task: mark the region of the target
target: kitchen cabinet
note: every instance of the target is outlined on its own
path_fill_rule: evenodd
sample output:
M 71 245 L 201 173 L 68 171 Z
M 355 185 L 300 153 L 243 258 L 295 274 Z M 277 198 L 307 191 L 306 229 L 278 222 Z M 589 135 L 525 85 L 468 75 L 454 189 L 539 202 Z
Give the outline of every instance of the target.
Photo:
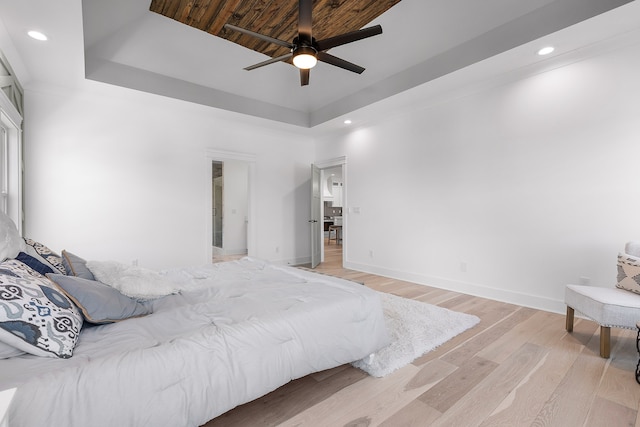
M 335 207 L 342 207 L 343 205 L 343 191 L 342 183 L 334 183 L 332 190 L 332 194 L 333 196 L 332 198 L 333 202 L 332 206 Z

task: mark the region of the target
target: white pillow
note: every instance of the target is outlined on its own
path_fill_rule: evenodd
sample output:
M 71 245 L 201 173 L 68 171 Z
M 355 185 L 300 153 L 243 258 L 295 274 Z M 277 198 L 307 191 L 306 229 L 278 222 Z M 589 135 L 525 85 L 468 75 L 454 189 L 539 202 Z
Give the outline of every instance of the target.
M 630 241 L 625 244 L 625 253 L 636 258 L 640 258 L 640 242 L 636 241 Z
M 20 236 L 12 219 L 2 212 L 0 212 L 0 262 L 6 259 L 10 259 L 15 258 L 24 246 L 24 241 Z
M 157 272 L 137 266 L 133 266 L 113 261 L 88 261 L 86 265 L 97 280 L 116 289 L 125 295 L 133 298 L 144 299 L 153 299 L 179 292 L 177 285 L 168 280 Z

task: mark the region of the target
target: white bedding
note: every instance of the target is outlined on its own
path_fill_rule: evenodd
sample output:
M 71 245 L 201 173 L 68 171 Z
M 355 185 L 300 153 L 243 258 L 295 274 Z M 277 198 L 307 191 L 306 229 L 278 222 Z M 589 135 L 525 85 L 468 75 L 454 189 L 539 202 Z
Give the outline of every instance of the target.
M 166 271 L 163 275 L 182 289 L 181 293 L 152 301 L 154 314 L 113 324 L 84 328 L 71 359 L 52 359 L 26 355 L 0 361 L 0 390 L 18 387 L 8 414 L 9 427 L 44 426 L 198 426 L 238 405 L 255 399 L 296 378 L 363 358 L 385 345 L 388 341 L 380 299 L 377 293 L 361 285 L 288 267 L 276 266 L 246 257 L 242 260 L 197 268 Z

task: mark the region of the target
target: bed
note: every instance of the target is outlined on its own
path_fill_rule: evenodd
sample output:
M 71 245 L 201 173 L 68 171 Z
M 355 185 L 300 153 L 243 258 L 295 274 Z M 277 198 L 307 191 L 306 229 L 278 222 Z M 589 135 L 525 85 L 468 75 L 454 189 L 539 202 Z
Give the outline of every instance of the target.
M 240 404 L 253 400 L 297 378 L 364 358 L 387 344 L 388 338 L 380 299 L 377 293 L 359 284 L 290 267 L 274 265 L 251 257 L 236 261 L 158 272 L 164 283 L 174 287 L 169 295 L 146 300 L 135 299 L 137 312 L 125 320 L 101 324 L 87 322 L 86 306 L 79 309 L 84 320 L 71 355 L 52 357 L 24 354 L 0 360 L 0 391 L 17 388 L 4 421 L 11 427 L 56 425 L 73 426 L 199 426 Z M 65 280 L 82 281 L 87 279 L 57 273 L 46 275 L 55 288 L 64 292 Z M 87 306 L 88 302 L 79 298 L 76 305 Z M 100 305 L 89 309 L 101 311 L 105 306 Z M 11 258 L 2 263 L 16 264 Z

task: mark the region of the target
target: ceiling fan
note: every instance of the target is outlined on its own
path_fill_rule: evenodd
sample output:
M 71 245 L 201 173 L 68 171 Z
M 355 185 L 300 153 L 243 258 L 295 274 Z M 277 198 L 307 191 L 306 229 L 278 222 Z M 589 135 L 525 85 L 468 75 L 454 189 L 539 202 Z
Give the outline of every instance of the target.
M 301 87 L 309 84 L 310 69 L 316 65 L 317 60 L 360 74 L 366 69 L 362 67 L 327 53 L 329 49 L 380 34 L 382 33 L 382 27 L 377 25 L 317 41 L 312 35 L 312 12 L 313 0 L 299 0 L 298 35 L 292 42 L 284 41 L 229 24 L 225 24 L 224 28 L 246 34 L 274 44 L 289 48 L 292 52 L 243 68 L 249 71 L 267 65 L 291 59 L 294 65 L 300 69 L 300 75 Z

